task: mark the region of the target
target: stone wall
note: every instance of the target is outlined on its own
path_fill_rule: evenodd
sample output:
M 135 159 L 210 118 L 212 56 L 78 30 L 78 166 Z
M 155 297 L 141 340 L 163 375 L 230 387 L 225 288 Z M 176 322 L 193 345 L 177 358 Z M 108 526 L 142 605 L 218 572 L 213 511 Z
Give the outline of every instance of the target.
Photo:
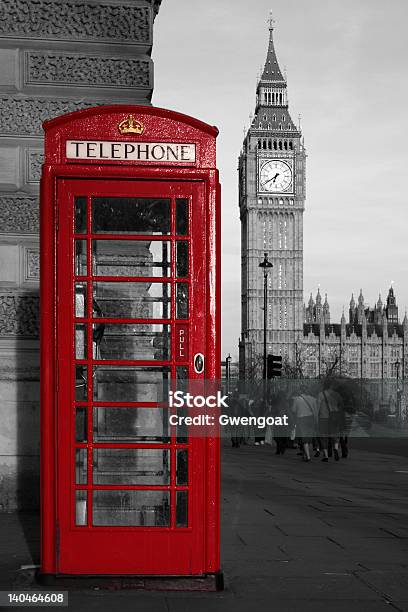
M 162 0 L 1 0 L 0 9 L 0 424 L 0 511 L 37 508 L 39 497 L 39 297 L 39 219 L 38 196 L 43 150 L 42 122 L 46 119 L 68 112 L 96 105 L 118 103 L 150 104 L 153 86 L 153 67 L 151 57 L 154 20 Z

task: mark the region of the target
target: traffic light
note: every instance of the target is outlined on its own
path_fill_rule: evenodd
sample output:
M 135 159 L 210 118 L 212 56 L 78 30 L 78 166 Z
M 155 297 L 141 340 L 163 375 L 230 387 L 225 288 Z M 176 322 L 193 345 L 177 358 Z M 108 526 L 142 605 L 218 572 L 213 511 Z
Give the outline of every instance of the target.
M 268 354 L 267 359 L 267 378 L 269 379 L 281 376 L 282 370 L 282 356 Z

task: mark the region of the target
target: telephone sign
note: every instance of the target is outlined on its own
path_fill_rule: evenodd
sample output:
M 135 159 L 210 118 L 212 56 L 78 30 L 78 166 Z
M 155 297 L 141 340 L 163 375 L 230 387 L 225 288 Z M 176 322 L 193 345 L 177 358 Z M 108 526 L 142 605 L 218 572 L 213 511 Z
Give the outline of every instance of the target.
M 171 425 L 168 391 L 191 379 L 218 379 L 220 375 L 219 299 L 220 213 L 219 185 L 215 157 L 216 129 L 188 116 L 152 107 L 120 105 L 83 110 L 45 122 L 45 155 L 41 191 L 41 239 L 42 547 L 41 572 L 44 576 L 121 575 L 213 576 L 219 571 L 219 439 L 195 437 Z
M 87 141 L 69 140 L 66 144 L 66 155 L 67 159 L 86 160 L 94 159 L 101 160 L 129 160 L 144 161 L 153 163 L 163 161 L 195 162 L 195 144 L 161 143 L 137 143 L 102 141 Z

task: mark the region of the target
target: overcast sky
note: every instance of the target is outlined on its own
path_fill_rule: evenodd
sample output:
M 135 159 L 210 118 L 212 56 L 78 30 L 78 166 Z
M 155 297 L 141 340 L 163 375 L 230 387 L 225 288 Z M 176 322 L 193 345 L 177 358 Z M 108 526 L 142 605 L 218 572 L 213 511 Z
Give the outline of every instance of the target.
M 384 300 L 392 280 L 402 318 L 408 302 L 408 232 L 407 195 L 408 183 L 407 124 L 408 0 L 204 0 L 163 0 L 155 25 L 154 45 L 155 77 L 154 104 L 186 113 L 218 126 L 218 165 L 221 173 L 223 233 L 222 244 L 222 298 L 223 356 L 229 351 L 236 358 L 240 326 L 240 230 L 238 209 L 237 160 L 250 113 L 254 111 L 256 78 L 265 61 L 268 39 L 267 18 L 271 9 L 276 20 L 274 38 L 280 67 L 287 69 L 290 112 L 294 121 L 300 113 L 307 154 L 307 196 L 304 217 L 304 287 L 305 299 L 320 286 L 322 294 L 327 292 L 333 322 L 339 322 L 343 306 L 347 309 L 352 291 L 357 295 L 361 286 L 367 304 L 374 305 L 380 291 Z

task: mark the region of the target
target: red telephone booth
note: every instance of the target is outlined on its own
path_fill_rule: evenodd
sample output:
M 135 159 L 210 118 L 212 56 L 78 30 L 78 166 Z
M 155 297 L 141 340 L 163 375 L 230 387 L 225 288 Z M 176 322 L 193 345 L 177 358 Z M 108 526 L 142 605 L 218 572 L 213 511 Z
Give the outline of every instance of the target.
M 43 168 L 41 198 L 41 399 L 42 550 L 41 573 L 46 576 L 110 575 L 203 576 L 219 573 L 219 439 L 189 436 L 189 431 L 169 424 L 166 394 L 172 381 L 220 378 L 219 290 L 220 202 L 215 156 L 217 129 L 185 115 L 153 107 L 109 105 L 72 113 L 45 122 L 45 162 Z

